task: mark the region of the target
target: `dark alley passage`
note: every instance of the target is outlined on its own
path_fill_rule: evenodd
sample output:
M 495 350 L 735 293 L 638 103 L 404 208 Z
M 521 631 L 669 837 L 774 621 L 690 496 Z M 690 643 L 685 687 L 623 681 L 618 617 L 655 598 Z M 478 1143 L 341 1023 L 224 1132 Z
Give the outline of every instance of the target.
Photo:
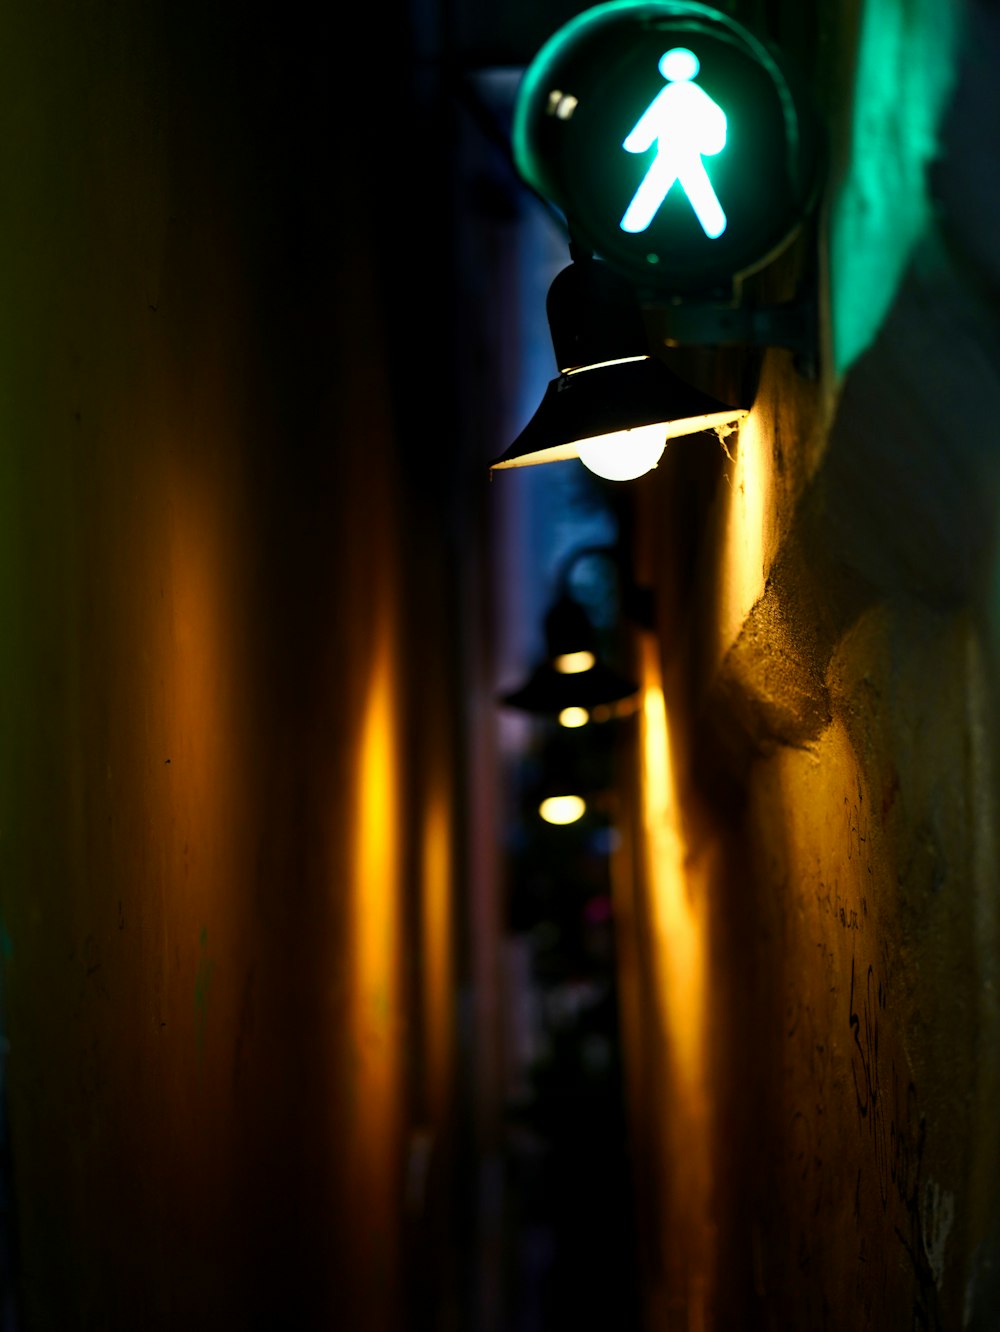
M 19 1332 L 996 1332 L 1000 1325 L 1000 549 L 998 242 L 1000 20 L 979 0 L 763 0 L 387 6 L 340 11 L 215 0 L 40 0 L 6 15 L 0 48 L 0 835 L 0 1330 Z

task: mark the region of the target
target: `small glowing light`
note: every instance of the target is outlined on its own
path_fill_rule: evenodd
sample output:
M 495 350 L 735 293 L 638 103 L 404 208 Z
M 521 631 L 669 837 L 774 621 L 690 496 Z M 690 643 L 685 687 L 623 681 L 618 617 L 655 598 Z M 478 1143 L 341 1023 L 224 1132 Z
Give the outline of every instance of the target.
M 586 708 L 575 706 L 571 706 L 562 709 L 558 715 L 559 724 L 567 728 L 576 728 L 586 725 L 591 718 Z
M 561 674 L 579 674 L 592 669 L 595 664 L 595 655 L 587 650 L 558 655 L 553 661 L 553 668 Z
M 559 120 L 569 120 L 578 105 L 578 98 L 571 94 L 565 94 L 560 90 L 554 89 L 549 92 L 547 107 L 547 114 L 556 116 Z
M 539 807 L 539 813 L 543 820 L 555 825 L 566 825 L 578 821 L 586 811 L 586 803 L 582 797 L 574 795 L 547 797 Z
M 580 459 L 595 474 L 609 480 L 630 480 L 645 474 L 657 466 L 666 444 L 666 427 L 664 423 L 656 423 L 627 430 L 613 432 L 579 441 L 577 446 Z

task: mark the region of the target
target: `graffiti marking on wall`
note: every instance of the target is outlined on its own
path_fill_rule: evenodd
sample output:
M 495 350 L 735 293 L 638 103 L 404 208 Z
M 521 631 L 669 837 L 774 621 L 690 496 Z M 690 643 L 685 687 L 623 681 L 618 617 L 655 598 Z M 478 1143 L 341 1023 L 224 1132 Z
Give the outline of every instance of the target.
M 935 1289 L 940 1284 L 930 1259 L 921 1212 L 921 1179 L 926 1139 L 926 1119 L 921 1111 L 916 1086 L 910 1078 L 902 1092 L 894 1058 L 887 1064 L 880 1050 L 880 1021 L 884 1027 L 889 1003 L 888 985 L 872 964 L 861 981 L 852 956 L 849 1023 L 853 1036 L 852 1067 L 858 1116 L 871 1147 L 883 1214 L 891 1210 L 894 1233 L 906 1255 L 915 1280 L 913 1328 L 939 1329 Z M 942 1260 L 950 1222 L 943 1216 L 933 1222 L 933 1252 Z

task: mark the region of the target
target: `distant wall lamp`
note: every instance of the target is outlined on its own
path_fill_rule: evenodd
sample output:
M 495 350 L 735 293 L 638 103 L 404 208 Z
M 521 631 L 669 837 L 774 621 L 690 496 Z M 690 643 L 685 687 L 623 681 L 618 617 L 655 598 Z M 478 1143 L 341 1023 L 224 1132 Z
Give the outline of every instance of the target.
M 638 683 L 602 660 L 598 652 L 597 635 L 585 608 L 569 590 L 569 576 L 576 563 L 583 557 L 614 554 L 612 547 L 582 547 L 568 556 L 557 576 L 557 594 L 546 615 L 545 624 L 546 654 L 520 686 L 500 696 L 500 702 L 509 707 L 544 717 L 556 718 L 563 728 L 576 729 L 592 720 L 608 720 L 619 714 L 638 693 Z M 627 587 L 625 596 L 631 616 L 646 622 L 651 614 L 640 589 Z
M 593 718 L 611 716 L 617 704 L 633 697 L 638 691 L 637 682 L 619 672 L 598 657 L 593 628 L 582 605 L 564 590 L 553 603 L 546 617 L 546 655 L 530 672 L 526 680 L 516 688 L 501 695 L 499 700 L 506 706 L 540 716 L 555 717 L 563 727 L 572 729 L 585 725 Z

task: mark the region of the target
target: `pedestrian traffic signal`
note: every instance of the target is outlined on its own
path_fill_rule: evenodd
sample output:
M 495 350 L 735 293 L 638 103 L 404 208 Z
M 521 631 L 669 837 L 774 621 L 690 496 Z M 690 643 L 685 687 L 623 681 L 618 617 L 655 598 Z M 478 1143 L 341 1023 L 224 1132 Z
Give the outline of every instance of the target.
M 647 230 L 675 186 L 685 195 L 706 237 L 715 240 L 725 231 L 728 222 L 707 172 L 703 157 L 719 154 L 726 145 L 728 120 L 721 107 L 694 81 L 700 70 L 700 59 L 686 47 L 673 47 L 662 55 L 658 67 L 666 82 L 623 141 L 623 150 L 637 155 L 654 150 L 650 164 L 619 224 L 623 231 L 633 233 Z
M 675 294 L 716 293 L 773 258 L 795 235 L 816 197 L 820 178 L 821 140 L 817 116 L 801 85 L 772 47 L 727 15 L 692 0 L 613 0 L 580 13 L 549 40 L 526 70 L 514 109 L 513 147 L 518 170 L 528 184 L 565 214 L 573 239 L 585 245 L 635 285 Z

